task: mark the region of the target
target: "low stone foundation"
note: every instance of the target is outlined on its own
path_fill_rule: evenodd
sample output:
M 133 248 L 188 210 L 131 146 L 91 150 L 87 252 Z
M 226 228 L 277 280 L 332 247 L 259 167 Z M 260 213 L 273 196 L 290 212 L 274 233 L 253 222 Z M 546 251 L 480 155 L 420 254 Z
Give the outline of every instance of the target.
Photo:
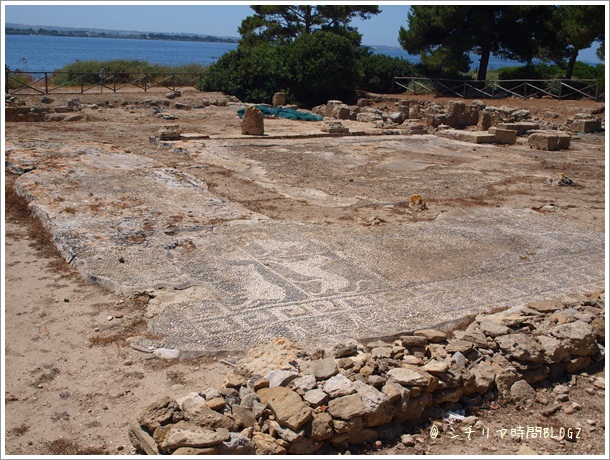
M 500 312 L 479 315 L 464 328 L 449 333 L 435 329 L 420 330 L 387 340 L 378 340 L 365 343 L 353 342 L 310 353 L 298 349 L 288 340 L 278 339 L 272 344 L 255 348 L 237 363 L 221 389 L 210 388 L 176 399 L 163 397 L 146 408 L 132 425 L 128 435 L 139 451 L 151 454 L 195 454 L 199 455 L 238 454 L 338 454 L 353 444 L 368 445 L 378 441 L 397 442 L 407 425 L 419 425 L 444 414 L 446 410 L 467 410 L 483 401 L 517 402 L 527 406 L 527 396 L 533 393 L 532 385 L 552 381 L 584 369 L 596 361 L 603 361 L 605 354 L 605 293 L 595 293 L 534 302 Z

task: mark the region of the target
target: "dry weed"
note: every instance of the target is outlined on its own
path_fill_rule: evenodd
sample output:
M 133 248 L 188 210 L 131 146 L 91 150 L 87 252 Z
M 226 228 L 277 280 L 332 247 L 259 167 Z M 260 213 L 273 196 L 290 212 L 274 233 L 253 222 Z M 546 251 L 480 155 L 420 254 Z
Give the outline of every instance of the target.
M 49 454 L 62 456 L 71 455 L 108 455 L 109 453 L 106 449 L 98 447 L 83 447 L 71 440 L 61 438 L 45 443 Z
M 31 214 L 27 200 L 23 197 L 17 194 L 14 188 L 14 178 L 7 174 L 5 178 L 5 218 L 15 221 L 27 229 L 27 235 L 32 241 L 31 246 L 35 248 L 42 257 L 46 257 L 52 259 L 49 268 L 54 271 L 69 274 L 70 272 L 69 266 L 57 248 L 52 242 L 53 238 L 51 234 L 37 217 Z
M 11 435 L 20 436 L 24 435 L 30 428 L 30 426 L 25 424 L 22 424 L 9 430 L 9 434 Z

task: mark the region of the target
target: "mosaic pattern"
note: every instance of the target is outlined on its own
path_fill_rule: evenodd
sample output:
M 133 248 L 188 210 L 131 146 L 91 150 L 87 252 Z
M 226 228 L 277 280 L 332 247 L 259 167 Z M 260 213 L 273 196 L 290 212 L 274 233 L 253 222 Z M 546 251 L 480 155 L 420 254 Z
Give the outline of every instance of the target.
M 604 286 L 603 235 L 540 227 L 532 234 L 534 221 L 521 219 L 508 228 L 505 224 L 509 219 L 501 220 L 503 228 L 489 227 L 479 232 L 480 244 L 485 244 L 485 238 L 495 236 L 495 244 L 499 244 L 499 234 L 520 245 L 518 252 L 498 253 L 491 260 L 474 258 L 475 263 L 466 264 L 467 269 L 453 273 L 440 280 L 410 280 L 406 277 L 390 276 L 368 263 L 366 255 L 372 244 L 382 251 L 385 245 L 372 236 L 356 232 L 352 236 L 354 243 L 366 249 L 360 259 L 353 255 L 359 251 L 332 251 L 333 238 L 317 239 L 318 229 L 300 227 L 300 233 L 267 225 L 265 231 L 226 233 L 208 253 L 207 269 L 198 275 L 209 284 L 218 300 L 167 305 L 162 315 L 152 322 L 151 330 L 166 337 L 153 345 L 195 350 L 239 350 L 269 341 L 276 337 L 287 337 L 304 344 L 327 345 L 355 337 L 383 337 L 451 321 L 495 306 L 524 304 L 531 300 L 573 292 L 588 286 Z M 447 248 L 448 253 L 460 247 L 456 232 L 462 224 L 446 222 L 442 225 L 424 224 L 431 233 L 438 232 L 439 249 Z M 416 234 L 419 229 L 411 226 L 387 231 L 396 239 L 404 237 L 404 232 Z M 403 248 L 406 252 L 394 254 L 395 259 L 409 260 L 409 248 Z M 522 253 L 534 254 L 533 248 L 537 249 L 536 256 L 520 257 Z M 451 242 L 439 237 L 452 234 Z M 384 270 L 393 270 L 391 262 Z M 527 240 L 527 247 L 520 247 Z

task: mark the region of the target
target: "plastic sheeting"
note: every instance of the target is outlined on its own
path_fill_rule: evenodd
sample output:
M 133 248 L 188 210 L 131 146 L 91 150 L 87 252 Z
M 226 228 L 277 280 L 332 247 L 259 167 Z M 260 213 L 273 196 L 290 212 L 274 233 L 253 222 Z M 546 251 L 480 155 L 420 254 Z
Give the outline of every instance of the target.
M 305 112 L 294 109 L 286 108 L 279 106 L 275 108 L 268 108 L 270 107 L 256 105 L 255 107 L 259 109 L 263 114 L 264 117 L 275 117 L 284 118 L 292 120 L 317 121 L 321 121 L 323 119 L 323 115 L 316 115 L 310 112 Z M 246 109 L 241 109 L 237 111 L 239 117 L 242 118 Z

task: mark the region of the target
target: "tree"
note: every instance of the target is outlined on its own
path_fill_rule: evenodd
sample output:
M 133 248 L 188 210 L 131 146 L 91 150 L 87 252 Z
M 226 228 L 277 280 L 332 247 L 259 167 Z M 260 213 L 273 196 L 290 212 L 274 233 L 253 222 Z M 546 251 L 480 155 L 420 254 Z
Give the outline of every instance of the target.
M 251 7 L 256 14 L 243 20 L 238 30 L 242 38 L 242 43 L 251 44 L 262 41 L 266 41 L 278 44 L 287 44 L 299 36 L 312 34 L 317 31 L 325 31 L 350 37 L 358 46 L 361 37 L 354 28 L 349 26 L 350 21 L 357 17 L 367 19 L 380 12 L 379 7 L 374 5 L 357 6 L 353 5 L 259 5 Z
M 353 5 L 259 5 L 250 7 L 257 13 L 244 19 L 239 29 L 241 37 L 237 50 L 226 54 L 209 67 L 204 86 L 209 90 L 229 92 L 243 99 L 260 102 L 271 99 L 273 92 L 282 90 L 286 92 L 289 100 L 308 106 L 316 105 L 330 98 L 339 98 L 351 92 L 360 79 L 358 58 L 364 53 L 360 46 L 361 36 L 356 29 L 349 25 L 351 20 L 357 17 L 366 19 L 380 12 L 379 7 L 374 5 L 357 6 Z
M 598 57 L 603 58 L 603 52 L 605 41 L 605 7 L 602 5 L 563 5 L 556 8 L 555 20 L 557 29 L 558 44 L 564 49 L 564 53 L 569 56 L 565 77 L 567 80 L 572 77 L 574 66 L 580 50 L 587 49 L 596 41 L 601 42 L 600 46 L 597 51 Z
M 538 53 L 539 48 L 552 40 L 552 36 L 547 34 L 548 26 L 544 21 L 549 21 L 554 7 L 542 5 L 535 6 L 527 5 L 516 6 L 512 5 L 437 5 L 433 6 L 412 6 L 408 18 L 409 29 L 401 27 L 399 31 L 399 41 L 404 49 L 411 54 L 421 54 L 421 61 L 436 71 L 453 74 L 467 71 L 470 63 L 469 53 L 481 55 L 478 69 L 477 80 L 484 80 L 491 55 L 530 62 Z

